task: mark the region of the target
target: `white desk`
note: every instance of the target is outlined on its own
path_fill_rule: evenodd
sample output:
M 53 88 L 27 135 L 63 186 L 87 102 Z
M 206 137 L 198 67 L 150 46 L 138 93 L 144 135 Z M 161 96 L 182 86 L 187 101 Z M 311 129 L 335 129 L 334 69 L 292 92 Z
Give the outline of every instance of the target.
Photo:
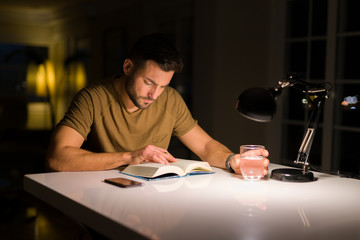
M 237 176 L 224 170 L 215 168 L 216 174 L 194 176 L 183 178 L 148 182 L 142 181 L 146 184 L 142 188 L 124 189 L 102 182 L 106 178 L 125 176 L 116 170 L 92 172 L 64 172 L 26 175 L 24 179 L 24 189 L 30 193 L 106 236 L 115 239 L 131 239 L 140 238 L 165 239 L 217 239 L 221 240 L 234 239 L 254 240 L 259 239 L 327 239 L 360 239 L 360 181 L 325 174 L 315 173 L 318 181 L 307 183 L 289 183 L 281 182 L 270 179 L 253 183 L 244 181 Z M 270 164 L 270 170 L 282 166 Z

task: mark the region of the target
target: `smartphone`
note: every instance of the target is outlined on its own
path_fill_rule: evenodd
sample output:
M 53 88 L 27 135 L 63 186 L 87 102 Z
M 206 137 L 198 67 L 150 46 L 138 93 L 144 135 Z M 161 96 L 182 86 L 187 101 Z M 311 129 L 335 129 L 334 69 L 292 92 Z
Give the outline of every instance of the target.
M 143 183 L 128 179 L 119 177 L 120 178 L 113 178 L 105 179 L 104 182 L 114 185 L 124 188 L 135 187 L 139 186 L 143 186 L 144 185 Z

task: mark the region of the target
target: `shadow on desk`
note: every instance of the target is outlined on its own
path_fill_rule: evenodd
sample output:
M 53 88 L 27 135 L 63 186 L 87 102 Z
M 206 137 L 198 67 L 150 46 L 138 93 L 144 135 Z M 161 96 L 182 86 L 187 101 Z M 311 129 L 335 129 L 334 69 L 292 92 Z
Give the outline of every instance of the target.
M 5 217 L 7 219 L 2 218 L 0 225 L 0 229 L 1 239 L 6 240 L 22 239 L 33 240 L 49 240 L 47 239 L 56 240 L 105 240 L 106 238 L 87 228 L 78 223 L 74 220 L 56 209 L 24 192 L 20 202 L 16 202 L 19 206 L 16 211 L 11 212 L 11 214 Z
M 47 147 L 51 131 L 33 131 L 14 129 L 0 130 L 0 229 L 0 239 L 5 240 L 23 239 L 30 240 L 66 240 L 77 239 L 90 240 L 94 239 L 82 226 L 59 211 L 32 196 L 23 190 L 23 175 L 31 173 L 37 173 L 44 172 L 44 164 Z

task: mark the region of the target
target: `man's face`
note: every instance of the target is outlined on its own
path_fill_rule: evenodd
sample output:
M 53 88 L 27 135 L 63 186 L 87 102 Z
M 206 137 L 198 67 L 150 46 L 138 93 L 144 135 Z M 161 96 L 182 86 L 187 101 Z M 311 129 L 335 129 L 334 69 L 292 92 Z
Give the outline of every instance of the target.
M 164 72 L 166 71 L 161 70 L 157 63 L 151 60 L 146 62 L 143 67 L 135 70 L 132 62 L 129 60 L 124 64 L 129 64 L 129 71 L 125 70 L 126 82 L 126 91 L 131 100 L 136 107 L 140 109 L 144 109 L 149 107 L 157 98 L 163 91 L 173 77 L 174 71 Z

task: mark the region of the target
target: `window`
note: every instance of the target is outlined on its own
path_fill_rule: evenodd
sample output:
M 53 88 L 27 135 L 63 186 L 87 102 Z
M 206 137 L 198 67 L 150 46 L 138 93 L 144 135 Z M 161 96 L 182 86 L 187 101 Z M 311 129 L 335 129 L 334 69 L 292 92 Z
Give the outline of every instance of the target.
M 330 82 L 334 86 L 329 98 L 325 103 L 325 110 L 314 140 L 309 159 L 311 165 L 317 168 L 348 174 L 359 175 L 360 169 L 360 153 L 358 149 L 360 136 L 360 71 L 358 71 L 360 64 L 360 17 L 356 11 L 360 6 L 360 1 L 354 0 L 286 0 L 286 32 L 285 61 L 284 72 L 295 72 L 304 80 L 315 83 Z M 293 163 L 301 143 L 303 135 L 307 126 L 307 121 L 310 112 L 307 105 L 303 103 L 304 94 L 294 89 L 289 89 L 285 94 L 286 99 L 283 112 L 282 163 L 288 165 Z

